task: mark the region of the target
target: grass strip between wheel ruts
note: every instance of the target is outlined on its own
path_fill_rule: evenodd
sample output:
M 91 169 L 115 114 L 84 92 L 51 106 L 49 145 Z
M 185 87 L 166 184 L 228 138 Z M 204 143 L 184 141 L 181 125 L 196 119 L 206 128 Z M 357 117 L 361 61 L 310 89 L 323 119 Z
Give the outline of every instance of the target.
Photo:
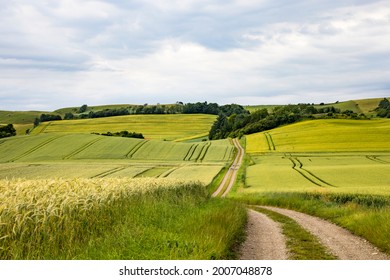
M 250 208 L 254 210 L 265 214 L 273 220 L 281 224 L 282 230 L 286 238 L 286 244 L 289 255 L 289 259 L 296 260 L 333 260 L 337 258 L 330 253 L 318 240 L 317 238 L 305 230 L 292 219 L 286 216 L 263 208 L 255 207 Z

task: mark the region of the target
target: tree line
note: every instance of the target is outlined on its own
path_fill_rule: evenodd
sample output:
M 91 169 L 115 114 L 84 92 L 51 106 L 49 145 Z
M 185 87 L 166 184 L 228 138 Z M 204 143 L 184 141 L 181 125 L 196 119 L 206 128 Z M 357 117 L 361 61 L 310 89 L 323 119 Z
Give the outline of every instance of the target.
M 212 140 L 221 139 L 229 137 L 241 137 L 244 135 L 263 131 L 275 128 L 280 126 L 297 122 L 304 119 L 325 118 L 366 118 L 363 113 L 359 115 L 346 109 L 343 113 L 340 109 L 333 106 L 317 108 L 309 104 L 299 104 L 297 105 L 276 106 L 270 113 L 267 109 L 259 109 L 252 113 L 234 114 L 230 115 L 220 114 L 209 132 L 209 139 Z
M 91 133 L 93 134 L 107 136 L 122 137 L 133 138 L 144 139 L 144 137 L 142 133 L 131 132 L 127 131 L 122 131 L 118 132 L 113 132 L 115 133 L 110 132 L 99 134 L 101 133 Z
M 146 104 L 142 105 L 133 105 L 125 107 L 113 109 L 107 109 L 96 111 L 90 110 L 89 112 L 87 104 L 82 106 L 74 113 L 70 112 L 65 113 L 64 119 L 74 119 L 97 118 L 116 116 L 140 114 L 210 114 L 217 115 L 222 113 L 228 115 L 235 113 L 240 114 L 245 112 L 245 110 L 242 106 L 234 104 L 221 106 L 216 103 L 201 102 L 193 103 L 188 103 L 176 102 L 176 104 L 168 105 L 150 105 Z

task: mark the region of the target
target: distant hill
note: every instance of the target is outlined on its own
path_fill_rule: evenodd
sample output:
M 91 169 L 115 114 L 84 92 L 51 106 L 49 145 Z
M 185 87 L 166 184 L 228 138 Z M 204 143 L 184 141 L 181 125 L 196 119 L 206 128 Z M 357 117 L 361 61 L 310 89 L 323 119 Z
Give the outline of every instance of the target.
M 18 136 L 26 133 L 26 129 L 32 129 L 35 118 L 39 118 L 41 114 L 58 114 L 63 118 L 66 113 L 72 113 L 76 115 L 81 106 L 76 107 L 72 107 L 60 108 L 52 112 L 44 111 L 0 111 L 0 124 L 13 124 L 17 131 Z M 371 118 L 376 116 L 375 109 L 383 98 L 375 98 L 345 101 L 323 104 L 313 104 L 317 109 L 324 107 L 334 106 L 342 111 L 349 110 L 359 114 L 363 113 Z M 132 106 L 138 106 L 133 104 L 113 104 L 109 105 L 88 106 L 86 113 L 92 111 L 97 112 L 107 110 L 126 108 Z M 244 106 L 246 110 L 252 112 L 261 109 L 266 108 L 270 111 L 277 106 L 284 106 L 282 105 L 250 105 Z M 175 104 L 163 104 L 160 106 L 175 106 Z M 155 105 L 151 105 L 143 104 L 149 106 L 157 106 Z
M 330 103 L 313 104 L 317 109 L 332 106 L 342 111 L 349 110 L 359 114 L 362 113 L 370 117 L 375 117 L 377 112 L 373 111 L 378 107 L 379 102 L 384 98 L 382 97 L 380 98 L 375 98 L 365 99 L 353 100 Z M 278 106 L 285 106 L 283 105 L 249 105 L 244 107 L 251 112 L 261 109 L 267 108 L 269 111 Z

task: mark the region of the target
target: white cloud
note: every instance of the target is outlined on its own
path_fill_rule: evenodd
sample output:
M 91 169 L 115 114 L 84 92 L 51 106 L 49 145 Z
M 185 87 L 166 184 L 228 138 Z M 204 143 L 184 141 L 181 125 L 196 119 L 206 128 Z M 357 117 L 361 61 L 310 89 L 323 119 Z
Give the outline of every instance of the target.
M 343 2 L 316 1 L 312 4 L 302 1 L 289 2 L 283 1 L 193 1 L 90 1 L 60 0 L 55 2 L 47 1 L 34 2 L 26 1 L 8 2 L 0 11 L 0 100 L 3 107 L 34 107 L 38 104 L 51 109 L 85 103 L 93 104 L 114 103 L 148 103 L 184 101 L 206 101 L 224 103 L 268 103 L 326 102 L 383 95 L 390 85 L 390 40 L 390 9 L 386 1 L 377 1 L 353 6 Z

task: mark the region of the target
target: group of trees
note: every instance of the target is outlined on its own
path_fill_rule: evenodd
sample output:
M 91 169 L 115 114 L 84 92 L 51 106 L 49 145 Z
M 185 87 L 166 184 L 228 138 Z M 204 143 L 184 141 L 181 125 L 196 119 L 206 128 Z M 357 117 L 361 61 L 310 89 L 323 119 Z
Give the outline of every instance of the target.
M 62 117 L 60 115 L 48 114 L 41 114 L 39 118 L 35 118 L 34 123 L 34 127 L 38 126 L 41 122 L 46 122 L 51 121 L 62 120 Z
M 384 98 L 385 99 L 381 100 L 377 108 L 376 107 L 377 115 L 380 117 L 386 118 L 390 118 L 390 101 L 388 99 Z
M 340 114 L 345 117 L 352 117 L 352 115 L 343 114 L 339 109 L 332 106 L 329 107 L 317 108 L 309 104 L 300 104 L 294 105 L 280 106 L 276 107 L 270 112 L 266 109 L 260 109 L 250 114 L 247 112 L 240 114 L 235 113 L 229 116 L 225 114 L 219 114 L 209 133 L 209 137 L 211 140 L 232 137 L 240 137 L 245 134 L 250 134 L 275 128 L 279 126 L 296 122 L 305 119 L 315 118 L 314 115 L 318 117 L 333 117 L 337 114 Z
M 98 133 L 94 133 L 92 134 L 107 136 L 123 137 L 132 138 L 144 139 L 144 137 L 142 133 L 131 132 L 125 131 L 122 131 L 118 132 L 113 132 L 115 133 L 109 132 L 100 134 Z
M 16 131 L 12 124 L 9 124 L 5 126 L 0 126 L 0 138 L 4 138 L 14 136 L 16 135 Z
M 220 106 L 216 103 L 199 102 L 197 103 L 189 103 L 185 104 L 181 102 L 176 102 L 176 104 L 164 105 L 150 105 L 146 104 L 142 105 L 133 105 L 125 107 L 113 109 L 107 109 L 96 111 L 90 110 L 88 113 L 88 106 L 86 105 L 81 106 L 75 113 L 69 112 L 65 113 L 64 119 L 73 119 L 96 118 L 136 114 L 212 114 L 217 115 L 222 113 L 226 115 L 230 115 L 234 113 L 241 114 L 245 112 L 245 109 L 241 106 L 235 104 Z

